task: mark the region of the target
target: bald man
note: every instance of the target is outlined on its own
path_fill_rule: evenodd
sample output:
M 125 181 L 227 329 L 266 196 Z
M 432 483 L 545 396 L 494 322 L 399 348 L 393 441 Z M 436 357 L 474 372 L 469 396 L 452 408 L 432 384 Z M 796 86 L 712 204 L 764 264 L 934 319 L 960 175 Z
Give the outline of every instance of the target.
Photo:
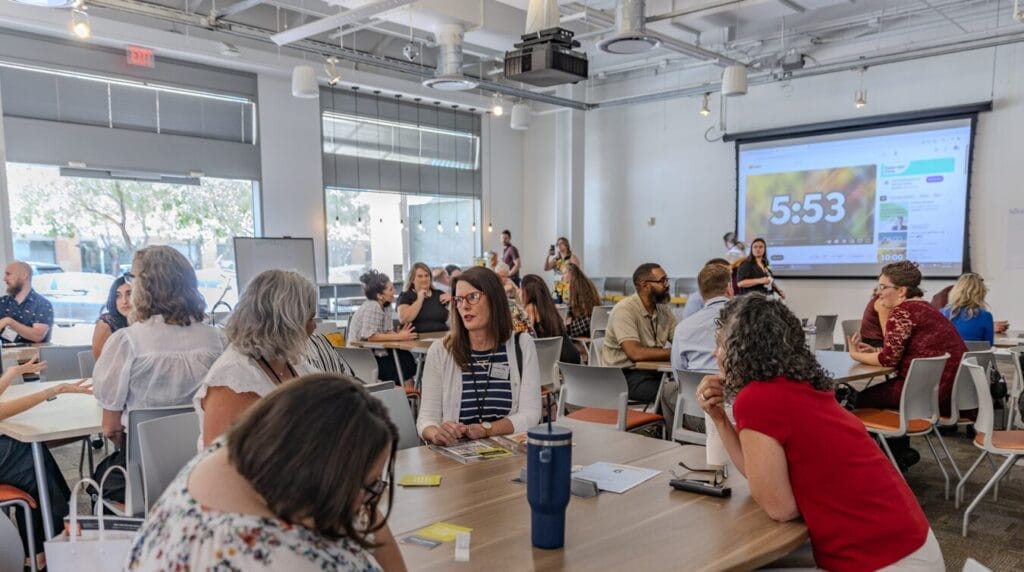
M 32 288 L 32 269 L 26 262 L 16 261 L 9 264 L 5 269 L 4 280 L 8 294 L 0 298 L 0 338 L 5 343 L 40 343 L 48 340 L 54 319 L 52 304 Z

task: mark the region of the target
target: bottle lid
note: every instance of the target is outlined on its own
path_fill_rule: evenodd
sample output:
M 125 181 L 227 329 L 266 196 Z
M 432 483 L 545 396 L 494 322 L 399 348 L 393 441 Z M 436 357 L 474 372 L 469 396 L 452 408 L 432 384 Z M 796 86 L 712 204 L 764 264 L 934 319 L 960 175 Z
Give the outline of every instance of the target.
M 528 438 L 533 441 L 563 441 L 572 438 L 572 431 L 568 428 L 556 425 L 551 425 L 549 431 L 549 425 L 545 423 L 533 428 L 528 431 Z

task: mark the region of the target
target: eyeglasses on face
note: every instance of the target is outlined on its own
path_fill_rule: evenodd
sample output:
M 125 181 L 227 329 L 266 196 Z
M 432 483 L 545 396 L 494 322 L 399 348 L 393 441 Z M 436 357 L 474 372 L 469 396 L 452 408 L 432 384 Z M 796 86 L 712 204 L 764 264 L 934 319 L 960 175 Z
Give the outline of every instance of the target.
M 387 489 L 389 482 L 381 477 L 369 485 L 364 485 L 363 488 L 366 494 L 365 503 L 370 504 L 376 501 L 383 493 Z
M 887 289 L 894 289 L 898 288 L 898 286 L 892 285 L 888 285 L 879 283 L 876 287 L 876 291 L 881 292 L 885 291 Z
M 669 277 L 665 276 L 659 279 L 646 279 L 641 282 L 648 283 L 655 283 L 664 285 L 668 285 L 670 281 L 669 281 Z
M 472 292 L 464 296 L 452 296 L 451 300 L 455 305 L 456 307 L 461 306 L 464 301 L 470 306 L 473 306 L 477 304 L 483 299 L 483 292 Z

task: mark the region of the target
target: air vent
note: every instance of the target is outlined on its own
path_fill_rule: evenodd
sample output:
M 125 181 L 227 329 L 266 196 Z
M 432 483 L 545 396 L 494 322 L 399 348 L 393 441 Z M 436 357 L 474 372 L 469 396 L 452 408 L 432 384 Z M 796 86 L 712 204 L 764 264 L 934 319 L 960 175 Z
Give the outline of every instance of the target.
M 621 55 L 642 53 L 659 47 L 661 43 L 659 39 L 645 32 L 644 19 L 644 0 L 619 0 L 616 6 L 616 33 L 612 36 L 598 42 L 597 47 L 604 52 Z
M 439 27 L 436 34 L 440 52 L 435 77 L 426 79 L 422 83 L 425 87 L 445 91 L 461 91 L 476 88 L 479 83 L 461 74 L 463 55 L 462 51 L 463 29 L 460 25 L 445 24 Z

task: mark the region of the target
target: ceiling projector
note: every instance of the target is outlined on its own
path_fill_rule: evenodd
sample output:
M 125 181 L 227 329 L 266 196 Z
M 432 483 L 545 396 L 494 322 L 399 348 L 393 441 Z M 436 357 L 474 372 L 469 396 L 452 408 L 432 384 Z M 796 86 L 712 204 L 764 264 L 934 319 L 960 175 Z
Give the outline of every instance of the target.
M 516 50 L 506 52 L 504 62 L 504 78 L 542 87 L 578 82 L 588 78 L 588 61 L 586 53 L 572 50 L 581 46 L 578 41 L 573 40 L 573 32 L 560 28 L 550 28 L 521 36 L 522 43 L 515 44 Z

